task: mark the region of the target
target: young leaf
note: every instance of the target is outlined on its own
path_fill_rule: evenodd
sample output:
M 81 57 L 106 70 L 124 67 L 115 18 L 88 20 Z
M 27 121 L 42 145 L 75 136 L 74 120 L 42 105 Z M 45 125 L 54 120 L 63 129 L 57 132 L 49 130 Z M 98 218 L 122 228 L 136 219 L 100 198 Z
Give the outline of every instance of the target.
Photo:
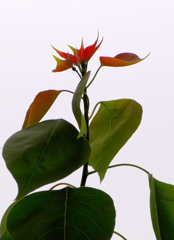
M 89 72 L 85 74 L 78 85 L 74 94 L 72 102 L 72 107 L 73 113 L 79 126 L 80 132 L 78 136 L 79 137 L 83 136 L 81 135 L 86 135 L 87 130 L 86 126 L 86 122 L 84 117 L 82 113 L 80 108 L 80 104 L 82 96 L 83 93 L 87 83 L 90 73 L 91 72 Z
M 78 131 L 73 125 L 62 119 L 57 120 L 50 120 L 42 122 L 20 131 L 11 136 L 6 142 L 3 149 L 3 156 L 6 162 L 7 167 L 17 182 L 19 191 L 17 197 L 20 198 L 32 191 L 46 184 L 62 179 L 70 174 L 86 163 L 89 157 L 90 151 L 89 143 L 82 137 L 77 140 Z
M 90 138 L 91 154 L 89 159 L 89 163 L 98 173 L 102 182 L 108 167 L 111 161 L 118 152 L 128 140 L 136 130 L 140 123 L 142 115 L 142 108 L 136 101 L 129 99 L 121 99 L 119 100 L 115 100 L 111 101 L 101 102 L 100 107 L 98 111 L 92 120 L 90 127 Z
M 62 91 L 50 90 L 46 90 L 48 91 L 44 91 L 37 94 L 34 100 L 30 106 L 26 114 L 26 116 L 23 124 L 22 129 L 26 128 L 39 122 L 44 116 L 50 108 L 56 99 L 57 97 Z
M 150 194 L 150 202 L 151 216 L 153 227 L 157 240 L 170 240 L 174 239 L 174 185 L 164 183 L 157 180 L 150 174 L 149 173 Z
M 60 190 L 38 192 L 40 193 L 34 193 L 21 199 L 12 209 L 8 216 L 7 223 L 7 229 L 14 240 L 45 240 L 49 239 L 54 240 L 95 240 L 99 239 L 110 240 L 113 233 L 115 222 L 115 209 L 111 197 L 102 191 L 96 189 L 84 187 L 73 189 L 68 187 Z
M 145 58 L 141 59 L 135 54 L 131 53 L 122 53 L 120 54 L 119 54 L 114 57 L 100 57 L 100 61 L 102 66 L 115 67 L 121 67 L 128 66 L 138 63 L 142 61 L 150 55 L 148 54 Z

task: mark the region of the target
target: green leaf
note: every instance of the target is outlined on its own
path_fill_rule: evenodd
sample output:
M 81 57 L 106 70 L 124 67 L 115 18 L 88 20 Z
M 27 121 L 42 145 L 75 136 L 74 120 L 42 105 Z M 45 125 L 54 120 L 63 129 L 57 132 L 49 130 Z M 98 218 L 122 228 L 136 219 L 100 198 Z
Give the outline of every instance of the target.
M 23 129 L 30 126 L 35 124 L 39 122 L 44 116 L 50 108 L 56 99 L 57 97 L 62 91 L 52 90 L 46 90 L 48 91 L 44 91 L 37 94 L 34 100 L 30 106 L 26 114 L 26 115 L 22 128 Z
M 90 151 L 89 143 L 82 137 L 77 140 L 78 131 L 73 125 L 62 119 L 57 120 L 50 120 L 42 122 L 20 131 L 11 136 L 4 145 L 3 152 L 3 156 L 6 162 L 7 167 L 10 171 L 17 182 L 19 191 L 18 192 L 17 198 L 21 198 L 30 192 L 46 184 L 62 179 L 70 174 L 86 163 L 89 157 Z
M 1 236 L 0 240 L 13 240 L 9 234 L 8 231 L 5 231 L 3 235 Z
M 82 98 L 82 94 L 84 93 L 84 90 L 86 86 L 88 79 L 90 75 L 90 72 L 87 72 L 83 77 L 77 87 L 74 94 L 72 101 L 72 109 L 80 130 L 78 137 L 80 137 L 84 135 L 86 135 L 87 131 L 86 122 L 84 117 L 81 111 L 80 107 L 80 103 Z
M 84 187 L 73 189 L 68 187 L 60 190 L 39 192 L 40 193 L 34 193 L 21 199 L 12 209 L 8 216 L 7 224 L 7 228 L 13 239 L 14 240 L 49 240 L 47 239 L 56 240 L 95 240 L 99 239 L 110 240 L 113 233 L 115 222 L 115 210 L 112 199 L 105 193 L 96 189 Z
M 164 183 L 157 180 L 150 174 L 149 173 L 150 194 L 150 202 L 151 216 L 153 227 L 157 240 L 170 240 L 174 239 L 174 185 Z
M 121 99 L 117 100 L 102 102 L 100 103 L 100 107 L 98 111 L 92 120 L 90 127 L 90 138 L 91 154 L 89 160 L 89 164 L 98 172 L 101 181 L 102 181 L 106 173 L 108 167 L 111 161 L 118 152 L 124 145 L 136 130 L 140 123 L 142 115 L 142 108 L 136 101 L 129 99 Z
M 3 216 L 1 221 L 0 230 L 0 237 L 2 237 L 2 235 L 5 236 L 9 235 L 8 234 L 6 226 L 7 218 L 9 213 L 13 207 L 18 201 L 13 202 L 9 207 L 8 207 Z

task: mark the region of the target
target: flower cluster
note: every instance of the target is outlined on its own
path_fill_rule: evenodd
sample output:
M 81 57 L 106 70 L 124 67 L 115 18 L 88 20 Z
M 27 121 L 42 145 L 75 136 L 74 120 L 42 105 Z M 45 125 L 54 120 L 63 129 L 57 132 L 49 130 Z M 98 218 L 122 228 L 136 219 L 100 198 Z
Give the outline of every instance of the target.
M 53 47 L 54 50 L 58 53 L 60 57 L 64 58 L 66 60 L 59 59 L 58 57 L 54 56 L 53 56 L 55 59 L 57 63 L 56 69 L 53 70 L 53 72 L 60 72 L 68 69 L 73 67 L 74 66 L 78 66 L 78 67 L 81 71 L 87 64 L 90 59 L 101 45 L 102 41 L 97 45 L 98 40 L 98 36 L 97 39 L 94 43 L 94 44 L 89 46 L 85 48 L 84 47 L 83 38 L 82 40 L 80 49 L 75 49 L 74 47 L 70 46 L 69 46 L 72 51 L 73 51 L 73 55 L 71 54 L 62 52 Z
M 84 47 L 83 38 L 82 40 L 80 49 L 77 49 L 71 46 L 69 46 L 73 53 L 73 54 L 62 52 L 53 47 L 53 49 L 64 59 L 61 59 L 55 56 L 53 56 L 57 63 L 57 65 L 53 72 L 59 72 L 64 71 L 68 69 L 73 68 L 77 66 L 80 71 L 82 75 L 86 72 L 88 62 L 100 46 L 103 40 L 103 38 L 97 46 L 98 40 L 98 36 L 96 40 L 93 45 L 91 45 L 85 48 Z M 99 57 L 101 66 L 118 67 L 120 67 L 132 65 L 137 63 L 145 59 L 146 58 L 140 59 L 136 54 L 130 53 L 120 53 L 122 54 L 118 54 L 114 57 L 107 57 L 103 56 Z

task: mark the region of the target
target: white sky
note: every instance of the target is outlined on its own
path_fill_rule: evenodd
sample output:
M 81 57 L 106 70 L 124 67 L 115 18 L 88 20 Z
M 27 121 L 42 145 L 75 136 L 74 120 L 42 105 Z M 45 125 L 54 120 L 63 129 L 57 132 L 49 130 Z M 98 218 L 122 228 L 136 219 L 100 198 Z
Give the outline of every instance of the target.
M 36 94 L 40 91 L 50 89 L 68 89 L 73 91 L 77 85 L 78 77 L 70 70 L 60 73 L 51 73 L 56 64 L 51 54 L 55 54 L 50 45 L 51 44 L 61 51 L 68 51 L 68 44 L 79 48 L 83 36 L 86 47 L 95 41 L 98 30 L 101 38 L 104 36 L 104 40 L 100 48 L 91 60 L 89 66 L 93 75 L 99 64 L 99 56 L 113 56 L 122 52 L 133 52 L 143 58 L 150 52 L 152 53 L 146 60 L 136 65 L 124 68 L 102 68 L 89 91 L 91 99 L 91 111 L 96 102 L 103 100 L 109 100 L 123 98 L 133 98 L 143 106 L 144 111 L 142 123 L 138 130 L 111 163 L 130 163 L 140 165 L 153 174 L 158 180 L 174 184 L 174 124 L 174 96 L 173 92 L 174 86 L 173 48 L 174 40 L 174 20 L 173 15 L 174 9 L 173 0 L 149 0 L 143 1 L 137 0 L 127 1 L 110 0 L 106 1 L 98 0 L 89 1 L 71 0 L 64 1 L 52 0 L 32 1 L 19 1 L 1 0 L 0 5 L 0 77 L 1 81 L 0 100 L 1 117 L 0 122 L 1 131 L 0 138 L 0 147 L 2 147 L 6 139 L 21 128 L 26 110 Z M 151 225 L 149 210 L 149 188 L 146 174 L 134 168 L 122 167 L 110 170 L 100 186 L 98 175 L 91 176 L 87 182 L 89 186 L 99 188 L 107 192 L 114 200 L 117 213 L 116 224 L 116 230 L 131 240 L 139 239 L 144 240 L 156 240 Z M 0 189 L 1 193 L 0 208 L 0 216 L 2 216 L 7 207 L 11 204 L 17 193 L 17 186 L 11 175 L 5 166 L 3 159 L 0 159 Z M 75 124 L 70 108 L 72 96 L 67 93 L 62 93 L 53 107 L 44 119 L 55 118 L 63 118 Z M 81 178 L 81 169 L 69 177 L 65 181 L 78 186 Z M 118 236 L 113 236 L 113 240 L 121 239 Z

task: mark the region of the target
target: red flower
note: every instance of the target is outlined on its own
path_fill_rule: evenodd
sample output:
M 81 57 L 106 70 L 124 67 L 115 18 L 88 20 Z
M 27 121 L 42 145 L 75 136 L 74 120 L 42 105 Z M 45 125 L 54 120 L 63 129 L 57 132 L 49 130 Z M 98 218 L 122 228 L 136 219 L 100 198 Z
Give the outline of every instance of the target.
M 85 48 L 84 49 L 83 38 L 81 43 L 81 47 L 80 49 L 76 49 L 70 46 L 69 46 L 73 52 L 78 62 L 79 63 L 81 64 L 83 62 L 88 62 L 90 59 L 94 54 L 100 46 L 103 40 L 103 38 L 100 43 L 100 44 L 97 45 L 98 40 L 98 36 L 97 39 L 94 43 L 94 44 L 89 46 Z
M 103 38 L 100 43 L 100 44 L 97 45 L 98 40 L 98 36 L 97 39 L 94 43 L 94 44 L 84 48 L 83 39 L 82 40 L 82 41 L 80 49 L 76 49 L 71 46 L 69 46 L 73 52 L 74 54 L 74 55 L 67 53 L 62 52 L 53 47 L 53 48 L 59 55 L 60 56 L 66 60 L 64 60 L 57 58 L 59 57 L 53 56 L 57 63 L 57 65 L 53 72 L 59 72 L 64 71 L 68 69 L 73 67 L 74 65 L 79 67 L 85 63 L 86 64 L 94 54 L 100 46 L 103 40 Z

